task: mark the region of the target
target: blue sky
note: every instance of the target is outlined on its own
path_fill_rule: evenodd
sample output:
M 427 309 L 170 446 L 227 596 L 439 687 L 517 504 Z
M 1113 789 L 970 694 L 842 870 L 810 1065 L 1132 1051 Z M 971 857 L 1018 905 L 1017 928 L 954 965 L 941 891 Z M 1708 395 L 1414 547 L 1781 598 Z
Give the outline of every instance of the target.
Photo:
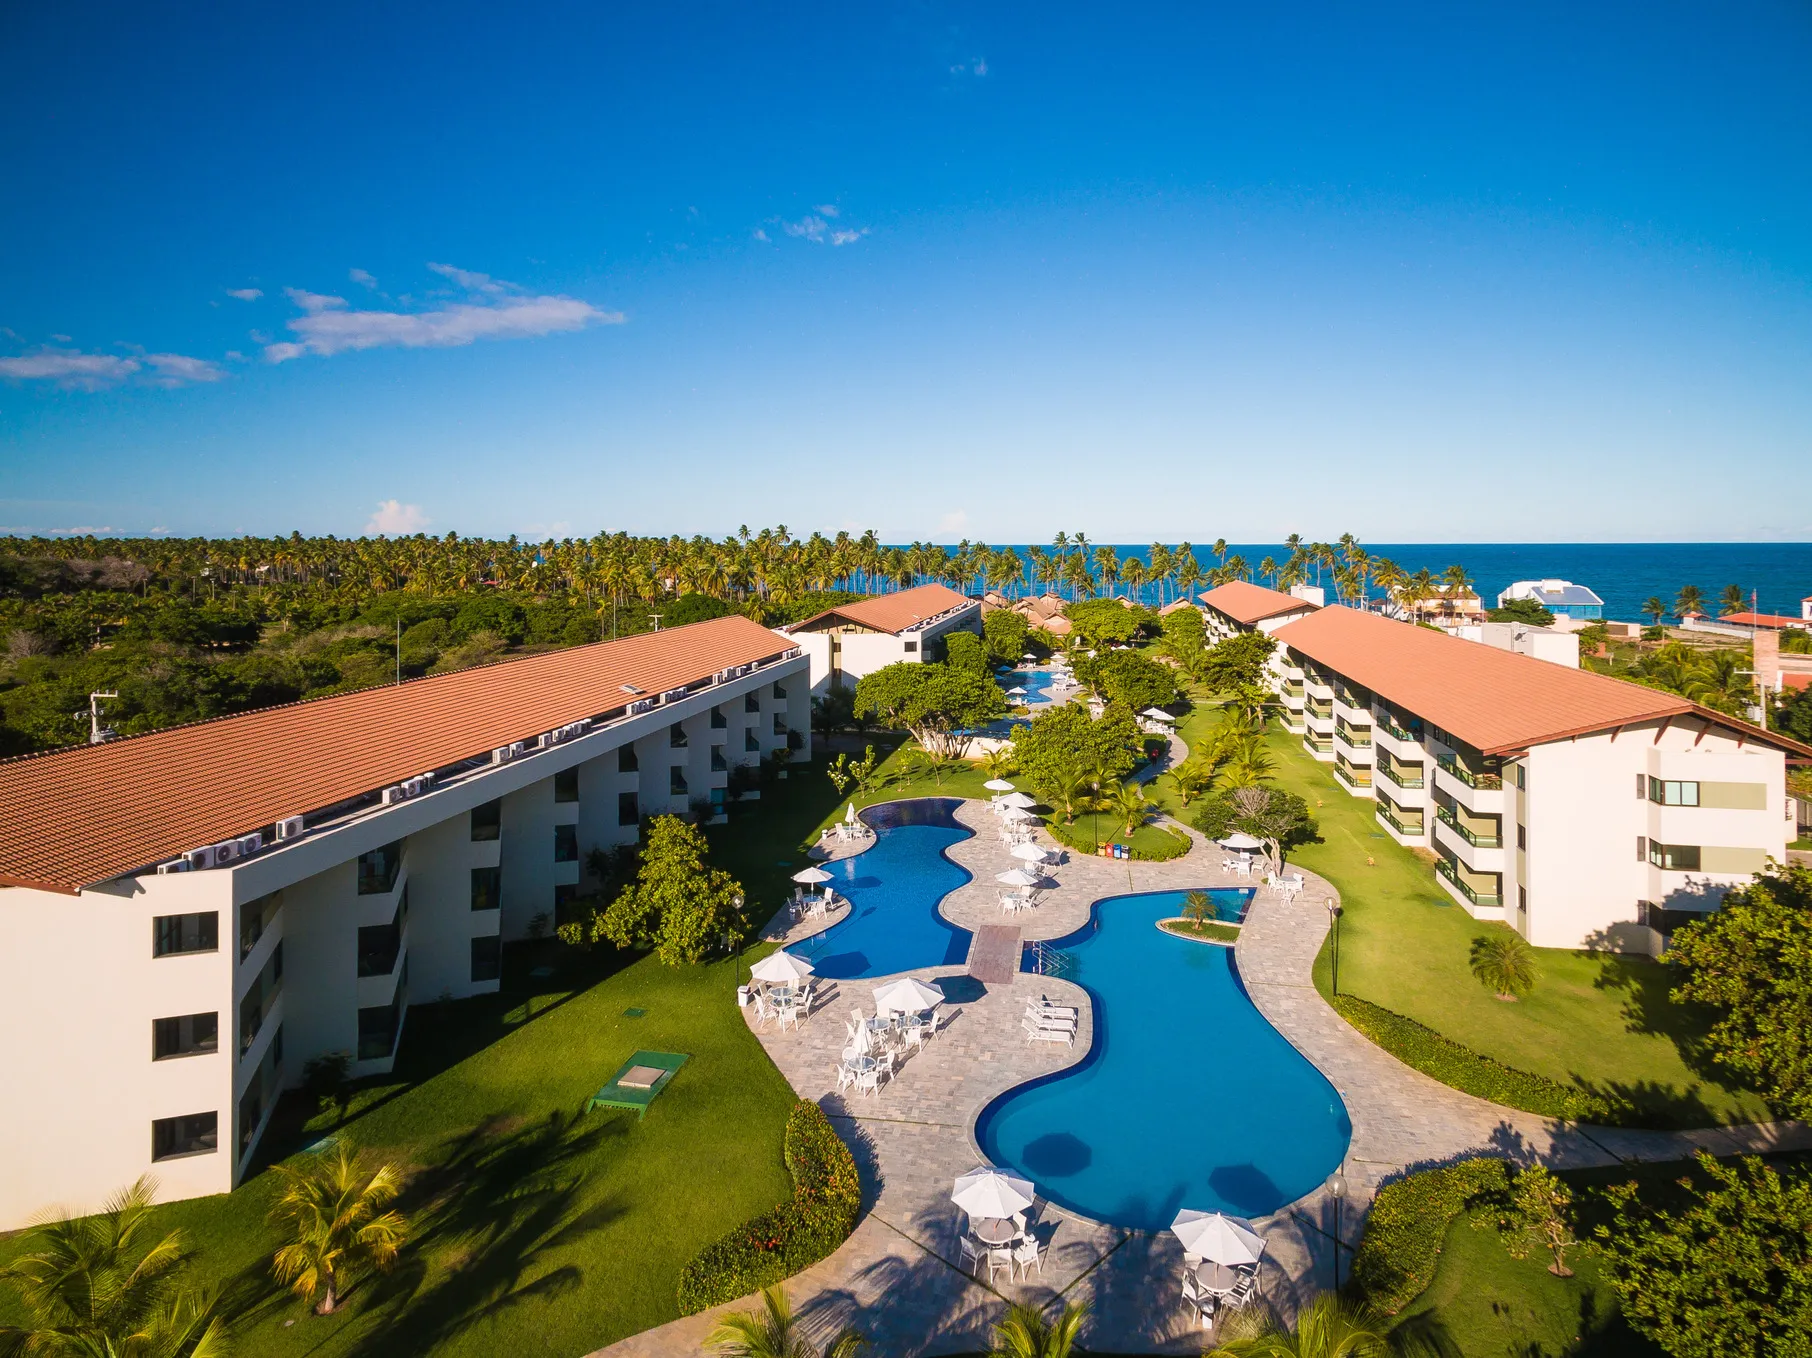
M 1109 541 L 1358 535 L 1376 541 L 1812 539 L 1812 81 L 1812 16 L 1803 5 L 1402 7 L 1378 14 L 1352 6 L 338 6 L 196 6 L 8 6 L 0 24 L 0 529 L 198 532 L 711 532 L 784 521 L 796 533 L 874 528 L 886 539 L 1044 540 L 1060 525 Z

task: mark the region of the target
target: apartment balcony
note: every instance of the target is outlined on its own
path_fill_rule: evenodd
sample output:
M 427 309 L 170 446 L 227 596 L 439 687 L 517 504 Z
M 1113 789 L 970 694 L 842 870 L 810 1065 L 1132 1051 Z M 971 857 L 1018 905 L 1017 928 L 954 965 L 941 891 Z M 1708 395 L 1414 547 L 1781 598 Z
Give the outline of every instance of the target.
M 1426 836 L 1426 822 L 1421 816 L 1410 817 L 1397 815 L 1393 809 L 1392 804 L 1380 798 L 1376 807 L 1376 816 L 1402 839 L 1419 842 Z
M 1413 731 L 1397 723 L 1387 709 L 1379 708 L 1373 710 L 1373 725 L 1402 744 L 1420 744 L 1420 731 Z
M 1450 856 L 1475 873 L 1500 875 L 1505 866 L 1504 851 L 1500 843 L 1473 843 L 1474 837 L 1484 840 L 1493 838 L 1468 831 L 1444 808 L 1437 807 L 1432 842 L 1446 856 Z
M 1300 705 L 1305 699 L 1305 688 L 1301 682 L 1291 684 L 1287 683 L 1280 687 L 1280 694 L 1286 703 L 1293 702 Z
M 1370 770 L 1352 766 L 1342 761 L 1337 761 L 1334 766 L 1335 775 L 1356 795 L 1365 796 L 1372 796 Z
M 1336 736 L 1351 749 L 1369 751 L 1372 747 L 1372 738 L 1370 729 L 1353 725 L 1342 718 L 1336 718 Z
M 1325 761 L 1331 761 L 1334 756 L 1332 737 L 1321 735 L 1311 729 L 1304 733 L 1303 745 L 1315 758 Z
M 1334 697 L 1335 705 L 1338 712 L 1363 719 L 1369 724 L 1371 717 L 1371 706 L 1369 698 L 1362 700 L 1361 696 L 1347 689 L 1336 689 Z
M 1408 791 L 1423 791 L 1426 785 L 1421 765 L 1405 765 L 1379 759 L 1375 765 L 1376 774 L 1398 787 Z
M 1319 733 L 1331 736 L 1334 728 L 1334 719 L 1330 710 L 1318 710 L 1311 706 L 1305 709 L 1302 715 L 1306 723 L 1313 729 Z
M 1502 912 L 1501 885 L 1489 879 L 1467 880 L 1471 876 L 1464 867 L 1444 855 L 1437 859 L 1435 866 L 1438 878 L 1447 889 L 1465 904 L 1483 911 Z
M 1286 710 L 1282 718 L 1284 728 L 1289 732 L 1300 735 L 1306 733 L 1308 728 L 1300 713 L 1292 713 Z
M 1487 831 L 1469 826 L 1446 805 L 1436 805 L 1436 817 L 1467 843 L 1475 848 L 1499 849 L 1503 847 L 1501 832 L 1495 830 Z
M 1501 815 L 1505 806 L 1501 776 L 1472 770 L 1449 755 L 1441 755 L 1437 757 L 1435 787 L 1469 810 L 1485 815 Z

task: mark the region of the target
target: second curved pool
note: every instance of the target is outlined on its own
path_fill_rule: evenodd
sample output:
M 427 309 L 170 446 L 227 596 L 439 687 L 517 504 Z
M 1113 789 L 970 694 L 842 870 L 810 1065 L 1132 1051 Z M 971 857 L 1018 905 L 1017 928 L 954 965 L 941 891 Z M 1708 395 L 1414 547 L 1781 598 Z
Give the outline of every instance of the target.
M 1318 1186 L 1344 1157 L 1352 1129 L 1343 1104 L 1329 1081 L 1258 1013 L 1239 980 L 1231 950 L 1163 934 L 1155 923 L 1181 915 L 1184 892 L 1112 896 L 1096 903 L 1089 926 L 1053 944 L 1075 959 L 1069 976 L 1090 991 L 1095 1025 L 1093 1047 L 1080 1065 L 1003 1093 L 983 1111 L 975 1131 L 987 1158 L 1027 1176 L 1054 1202 L 1104 1222 L 1142 1230 L 1164 1230 L 1181 1206 L 1256 1217 L 1276 1210 Z M 1015 988 L 1035 995 L 1037 978 L 1027 976 Z

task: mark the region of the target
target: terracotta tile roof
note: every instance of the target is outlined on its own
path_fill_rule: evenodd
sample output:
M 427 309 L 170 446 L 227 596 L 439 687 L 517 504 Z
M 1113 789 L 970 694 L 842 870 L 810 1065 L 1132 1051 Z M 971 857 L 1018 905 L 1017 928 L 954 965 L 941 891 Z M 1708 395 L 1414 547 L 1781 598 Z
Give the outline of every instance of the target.
M 960 606 L 975 602 L 963 594 L 940 583 L 931 583 L 889 594 L 882 594 L 827 610 L 782 630 L 790 632 L 808 629 L 828 619 L 844 620 L 880 632 L 896 634 Z
M 1535 744 L 1667 716 L 1696 715 L 1768 745 L 1802 755 L 1812 753 L 1805 746 L 1697 705 L 1683 697 L 1455 637 L 1439 631 L 1333 605 L 1279 628 L 1273 636 L 1300 654 L 1448 732 L 1487 755 L 1507 754 Z
M 1313 610 L 1316 606 L 1308 601 L 1252 583 L 1237 580 L 1213 588 L 1198 596 L 1200 603 L 1222 613 L 1240 623 L 1249 626 L 1270 618 L 1294 611 Z
M 1723 624 L 1774 629 L 1793 627 L 1797 628 L 1805 626 L 1806 620 L 1792 616 L 1765 614 L 1745 611 L 1720 615 L 1715 621 Z
M 790 649 L 787 639 L 743 616 L 730 617 L 534 656 L 455 673 L 258 711 L 138 736 L 0 763 L 0 885 L 75 890 L 296 815 L 331 806 L 416 775 L 635 701 L 625 683 L 651 696 Z

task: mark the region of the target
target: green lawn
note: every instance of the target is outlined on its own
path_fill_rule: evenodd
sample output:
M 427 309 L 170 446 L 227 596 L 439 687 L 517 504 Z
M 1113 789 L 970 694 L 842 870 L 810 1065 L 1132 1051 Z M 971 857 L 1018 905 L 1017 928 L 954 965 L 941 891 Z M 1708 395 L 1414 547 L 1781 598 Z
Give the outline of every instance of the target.
M 1322 841 L 1296 850 L 1293 859 L 1337 885 L 1345 908 L 1340 927 L 1340 989 L 1402 1014 L 1505 1064 L 1563 1082 L 1578 1082 L 1635 1105 L 1651 1125 L 1683 1127 L 1764 1119 L 1770 1115 L 1758 1096 L 1726 1086 L 1694 1061 L 1693 1046 L 1703 1028 L 1703 1015 L 1669 1002 L 1666 970 L 1651 959 L 1550 949 L 1538 950 L 1540 978 L 1534 993 L 1516 1004 L 1498 1001 L 1471 977 L 1467 963 L 1472 939 L 1500 926 L 1473 921 L 1436 883 L 1429 858 L 1396 844 L 1376 822 L 1372 801 L 1349 796 L 1330 769 L 1309 757 L 1297 737 L 1274 724 L 1266 740 L 1277 763 L 1275 785 L 1304 796 L 1320 820 Z M 1333 948 L 1331 938 L 1317 962 L 1316 983 L 1329 992 Z
M 781 1156 L 781 1132 L 794 1095 L 738 1015 L 733 993 L 746 958 L 678 969 L 603 953 L 579 959 L 548 942 L 508 949 L 505 994 L 410 1010 L 396 1075 L 362 1089 L 341 1134 L 412 1171 L 404 1207 L 416 1227 L 398 1270 L 357 1287 L 344 1310 L 325 1320 L 271 1285 L 266 1264 L 278 1238 L 266 1222 L 273 1176 L 261 1173 L 232 1194 L 158 1208 L 160 1224 L 183 1227 L 198 1256 L 195 1276 L 227 1286 L 239 1313 L 239 1352 L 263 1355 L 578 1355 L 676 1316 L 675 1288 L 681 1267 L 703 1244 L 792 1192 Z M 842 808 L 823 772 L 801 767 L 712 835 L 714 858 L 742 878 L 761 916 L 782 899 L 819 826 Z M 638 1122 L 631 1111 L 582 1112 L 585 1100 L 638 1048 L 685 1052 L 693 1058 Z M 289 1132 L 269 1134 L 292 1150 L 316 1138 L 332 1118 L 301 1127 L 300 1097 L 291 1096 Z M 0 1323 L 25 1320 L 12 1289 L 0 1287 Z M 556 975 L 532 982 L 530 964 L 552 959 Z M 20 1252 L 21 1236 L 0 1239 L 0 1263 Z

